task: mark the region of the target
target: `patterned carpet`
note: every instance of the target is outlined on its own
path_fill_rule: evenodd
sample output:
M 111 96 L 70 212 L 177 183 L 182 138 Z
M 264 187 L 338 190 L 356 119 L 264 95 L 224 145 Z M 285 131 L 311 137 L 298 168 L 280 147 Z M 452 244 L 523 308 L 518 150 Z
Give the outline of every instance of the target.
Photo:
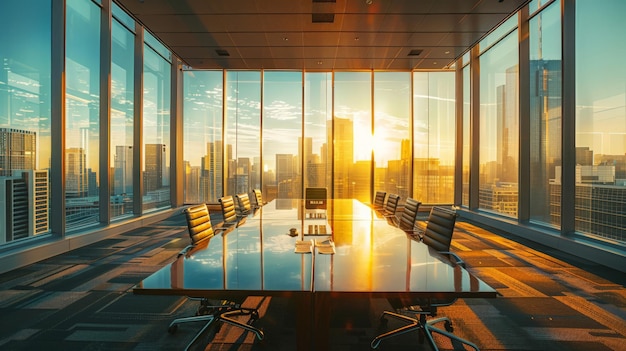
M 137 296 L 132 293 L 133 285 L 170 261 L 188 243 L 184 217 L 177 215 L 170 219 L 0 275 L 0 350 L 182 350 L 202 325 L 180 325 L 175 335 L 167 332 L 168 323 L 176 317 L 193 315 L 198 303 L 177 297 Z M 496 299 L 476 299 L 460 300 L 452 306 L 440 308 L 439 314 L 453 318 L 454 333 L 475 343 L 483 350 L 626 350 L 626 275 L 596 264 L 530 243 L 521 243 L 491 229 L 482 228 L 459 219 L 452 247 L 467 263 L 469 270 L 498 290 L 501 295 Z M 266 339 L 261 343 L 254 341 L 254 335 L 226 325 L 209 329 L 193 350 L 295 350 L 294 302 L 286 298 L 249 297 L 245 304 L 260 308 L 260 319 L 254 323 L 265 331 Z M 331 328 L 332 350 L 368 350 L 370 341 L 379 333 L 400 325 L 393 320 L 384 328 L 378 322 L 380 313 L 390 307 L 385 299 L 334 300 Z M 430 350 L 428 344 L 418 344 L 418 333 L 409 333 L 383 341 L 379 350 Z M 442 350 L 460 349 L 458 345 L 438 336 L 437 341 Z

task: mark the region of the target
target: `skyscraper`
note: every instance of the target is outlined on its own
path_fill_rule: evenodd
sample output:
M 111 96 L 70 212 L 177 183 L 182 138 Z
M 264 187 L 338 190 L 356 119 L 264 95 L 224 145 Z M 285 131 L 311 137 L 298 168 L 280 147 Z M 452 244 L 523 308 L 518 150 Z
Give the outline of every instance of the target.
M 164 165 L 166 157 L 166 144 L 145 144 L 145 169 L 143 183 L 144 181 L 144 195 L 152 191 L 158 190 L 163 187 L 163 179 Z
M 48 171 L 35 171 L 36 157 L 36 133 L 30 131 L 5 128 L 0 128 L 0 243 L 16 240 L 48 232 L 49 228 L 48 223 Z

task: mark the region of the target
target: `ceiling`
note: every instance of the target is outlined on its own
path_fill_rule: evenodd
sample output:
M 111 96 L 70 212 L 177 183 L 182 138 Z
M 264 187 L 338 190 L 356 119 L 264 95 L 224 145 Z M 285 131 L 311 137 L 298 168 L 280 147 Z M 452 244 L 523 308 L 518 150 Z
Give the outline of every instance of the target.
M 526 3 L 527 0 L 211 0 L 116 0 L 187 65 L 195 69 L 293 69 L 322 70 L 383 69 L 387 70 L 438 69 L 446 68 L 493 28 Z

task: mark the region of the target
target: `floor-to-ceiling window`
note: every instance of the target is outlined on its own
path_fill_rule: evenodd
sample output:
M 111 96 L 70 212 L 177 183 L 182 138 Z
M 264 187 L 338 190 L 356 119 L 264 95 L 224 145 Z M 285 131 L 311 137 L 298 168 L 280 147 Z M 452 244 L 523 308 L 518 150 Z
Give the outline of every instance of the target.
M 480 43 L 482 53 L 480 57 L 480 116 L 479 126 L 480 130 L 479 155 L 479 207 L 484 210 L 496 212 L 503 215 L 517 218 L 518 210 L 519 121 L 518 103 L 519 99 L 518 88 L 518 35 L 516 27 L 518 15 L 511 17 L 498 31 L 493 33 Z M 507 34 L 506 29 L 512 30 Z M 487 51 L 482 51 L 484 46 Z
M 304 136 L 306 143 L 310 143 L 310 154 L 305 145 L 304 164 L 304 187 L 319 187 L 331 189 L 332 181 L 332 165 L 330 162 L 332 158 L 332 111 L 332 74 L 329 72 L 305 72 L 304 97 Z
M 469 206 L 470 186 L 470 161 L 471 139 L 470 133 L 471 129 L 470 127 L 471 119 L 471 112 L 470 78 L 471 67 L 469 63 L 469 56 L 467 62 L 462 69 L 463 108 L 462 113 L 462 143 L 463 147 L 462 156 L 462 190 L 461 204 L 464 206 Z
M 310 158 L 312 139 L 303 139 L 302 108 L 302 71 L 264 71 L 263 88 L 262 156 L 264 168 L 262 184 L 275 184 L 278 199 L 288 199 L 301 198 L 302 180 L 302 162 L 305 157 Z
M 226 76 L 226 94 L 225 98 L 226 108 L 225 126 L 224 163 L 225 174 L 224 191 L 225 195 L 233 195 L 247 192 L 261 184 L 261 172 L 267 173 L 263 178 L 269 182 L 262 187 L 264 202 L 276 198 L 277 190 L 275 181 L 276 175 L 261 157 L 261 71 L 227 71 Z
M 51 4 L 42 4 L 38 1 L 28 0 L 24 1 L 0 1 L 0 94 L 0 195 L 0 244 L 43 234 L 49 232 L 49 177 L 51 136 L 50 131 L 51 122 L 50 113 L 51 39 L 50 35 L 51 19 Z
M 373 186 L 376 192 L 380 190 L 400 195 L 402 201 L 411 195 L 411 128 L 411 72 L 374 72 L 374 130 L 372 147 L 374 155 L 374 162 L 375 168 Z
M 529 24 L 529 37 L 530 55 L 529 59 L 530 113 L 529 117 L 530 127 L 530 186 L 532 190 L 530 194 L 530 217 L 533 221 L 558 227 L 560 226 L 561 185 L 558 176 L 561 163 L 562 104 L 561 31 L 560 1 L 557 0 L 531 18 Z
M 66 93 L 65 166 L 65 186 L 66 226 L 70 229 L 99 222 L 99 184 L 98 180 L 100 151 L 99 147 L 100 83 L 100 26 L 101 8 L 90 0 L 67 0 L 66 15 Z
M 372 86 L 371 82 L 372 72 L 336 72 L 334 76 L 334 108 L 333 131 L 334 147 L 333 156 L 333 177 L 334 184 L 333 197 L 338 198 L 354 198 L 366 202 L 370 202 L 373 139 L 372 130 Z
M 455 134 L 455 76 L 453 72 L 414 72 L 413 77 L 413 102 L 414 106 L 413 129 L 413 161 L 414 165 L 413 186 L 413 197 L 423 203 L 454 203 L 454 186 Z
M 183 164 L 184 170 L 184 203 L 205 203 L 216 202 L 223 192 L 222 118 L 223 114 L 223 71 L 218 71 L 186 71 L 183 78 L 184 84 L 184 106 L 183 110 L 184 126 Z
M 626 23 L 623 16 L 626 11 L 626 2 L 619 0 L 605 0 L 600 3 L 590 0 L 576 1 L 576 117 L 576 169 L 567 172 L 576 172 L 576 208 L 575 227 L 578 232 L 626 242 L 626 168 L 626 67 L 623 62 L 626 52 L 626 43 L 623 39 L 626 35 Z
M 143 182 L 142 209 L 146 211 L 170 206 L 170 110 L 171 88 L 171 65 L 170 58 L 167 54 L 167 50 L 146 31 L 143 53 L 144 57 L 143 74 L 143 132 L 142 174 Z
M 114 218 L 133 213 L 133 197 L 134 193 L 133 180 L 133 164 L 134 106 L 134 42 L 135 38 L 134 29 L 134 21 L 117 6 L 113 5 L 113 18 L 111 32 L 111 100 L 110 153 L 113 181 L 111 185 L 111 216 Z

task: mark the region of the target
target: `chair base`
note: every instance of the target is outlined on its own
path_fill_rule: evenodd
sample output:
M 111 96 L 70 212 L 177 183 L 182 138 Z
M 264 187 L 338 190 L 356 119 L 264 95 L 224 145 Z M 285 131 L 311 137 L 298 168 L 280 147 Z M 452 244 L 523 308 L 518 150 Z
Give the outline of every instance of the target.
M 264 335 L 263 331 L 250 325 L 253 322 L 259 318 L 258 310 L 254 308 L 245 308 L 235 304 L 230 303 L 219 305 L 211 306 L 207 304 L 207 300 L 202 300 L 201 305 L 198 310 L 198 315 L 194 316 L 178 318 L 172 321 L 168 328 L 168 332 L 172 334 L 176 332 L 179 324 L 194 322 L 206 322 L 205 324 L 187 345 L 185 351 L 189 350 L 190 348 L 207 329 L 215 322 L 223 322 L 241 328 L 250 332 L 254 333 L 258 340 L 264 340 Z M 251 317 L 247 323 L 243 323 L 233 318 L 233 316 L 250 315 Z
M 453 342 L 456 341 L 466 345 L 477 351 L 480 351 L 478 347 L 473 343 L 467 340 L 452 334 L 453 329 L 450 318 L 444 317 L 438 318 L 426 321 L 426 313 L 419 313 L 419 319 L 412 318 L 401 314 L 387 311 L 384 311 L 381 317 L 381 322 L 386 324 L 386 317 L 388 316 L 407 322 L 408 324 L 393 330 L 379 335 L 374 338 L 371 343 L 371 349 L 377 349 L 381 341 L 388 338 L 413 331 L 420 331 L 420 342 L 423 342 L 424 335 L 426 336 L 429 343 L 434 351 L 439 351 L 439 349 L 435 342 L 432 334 L 437 333 L 450 338 Z M 436 327 L 433 325 L 444 322 L 446 331 Z

